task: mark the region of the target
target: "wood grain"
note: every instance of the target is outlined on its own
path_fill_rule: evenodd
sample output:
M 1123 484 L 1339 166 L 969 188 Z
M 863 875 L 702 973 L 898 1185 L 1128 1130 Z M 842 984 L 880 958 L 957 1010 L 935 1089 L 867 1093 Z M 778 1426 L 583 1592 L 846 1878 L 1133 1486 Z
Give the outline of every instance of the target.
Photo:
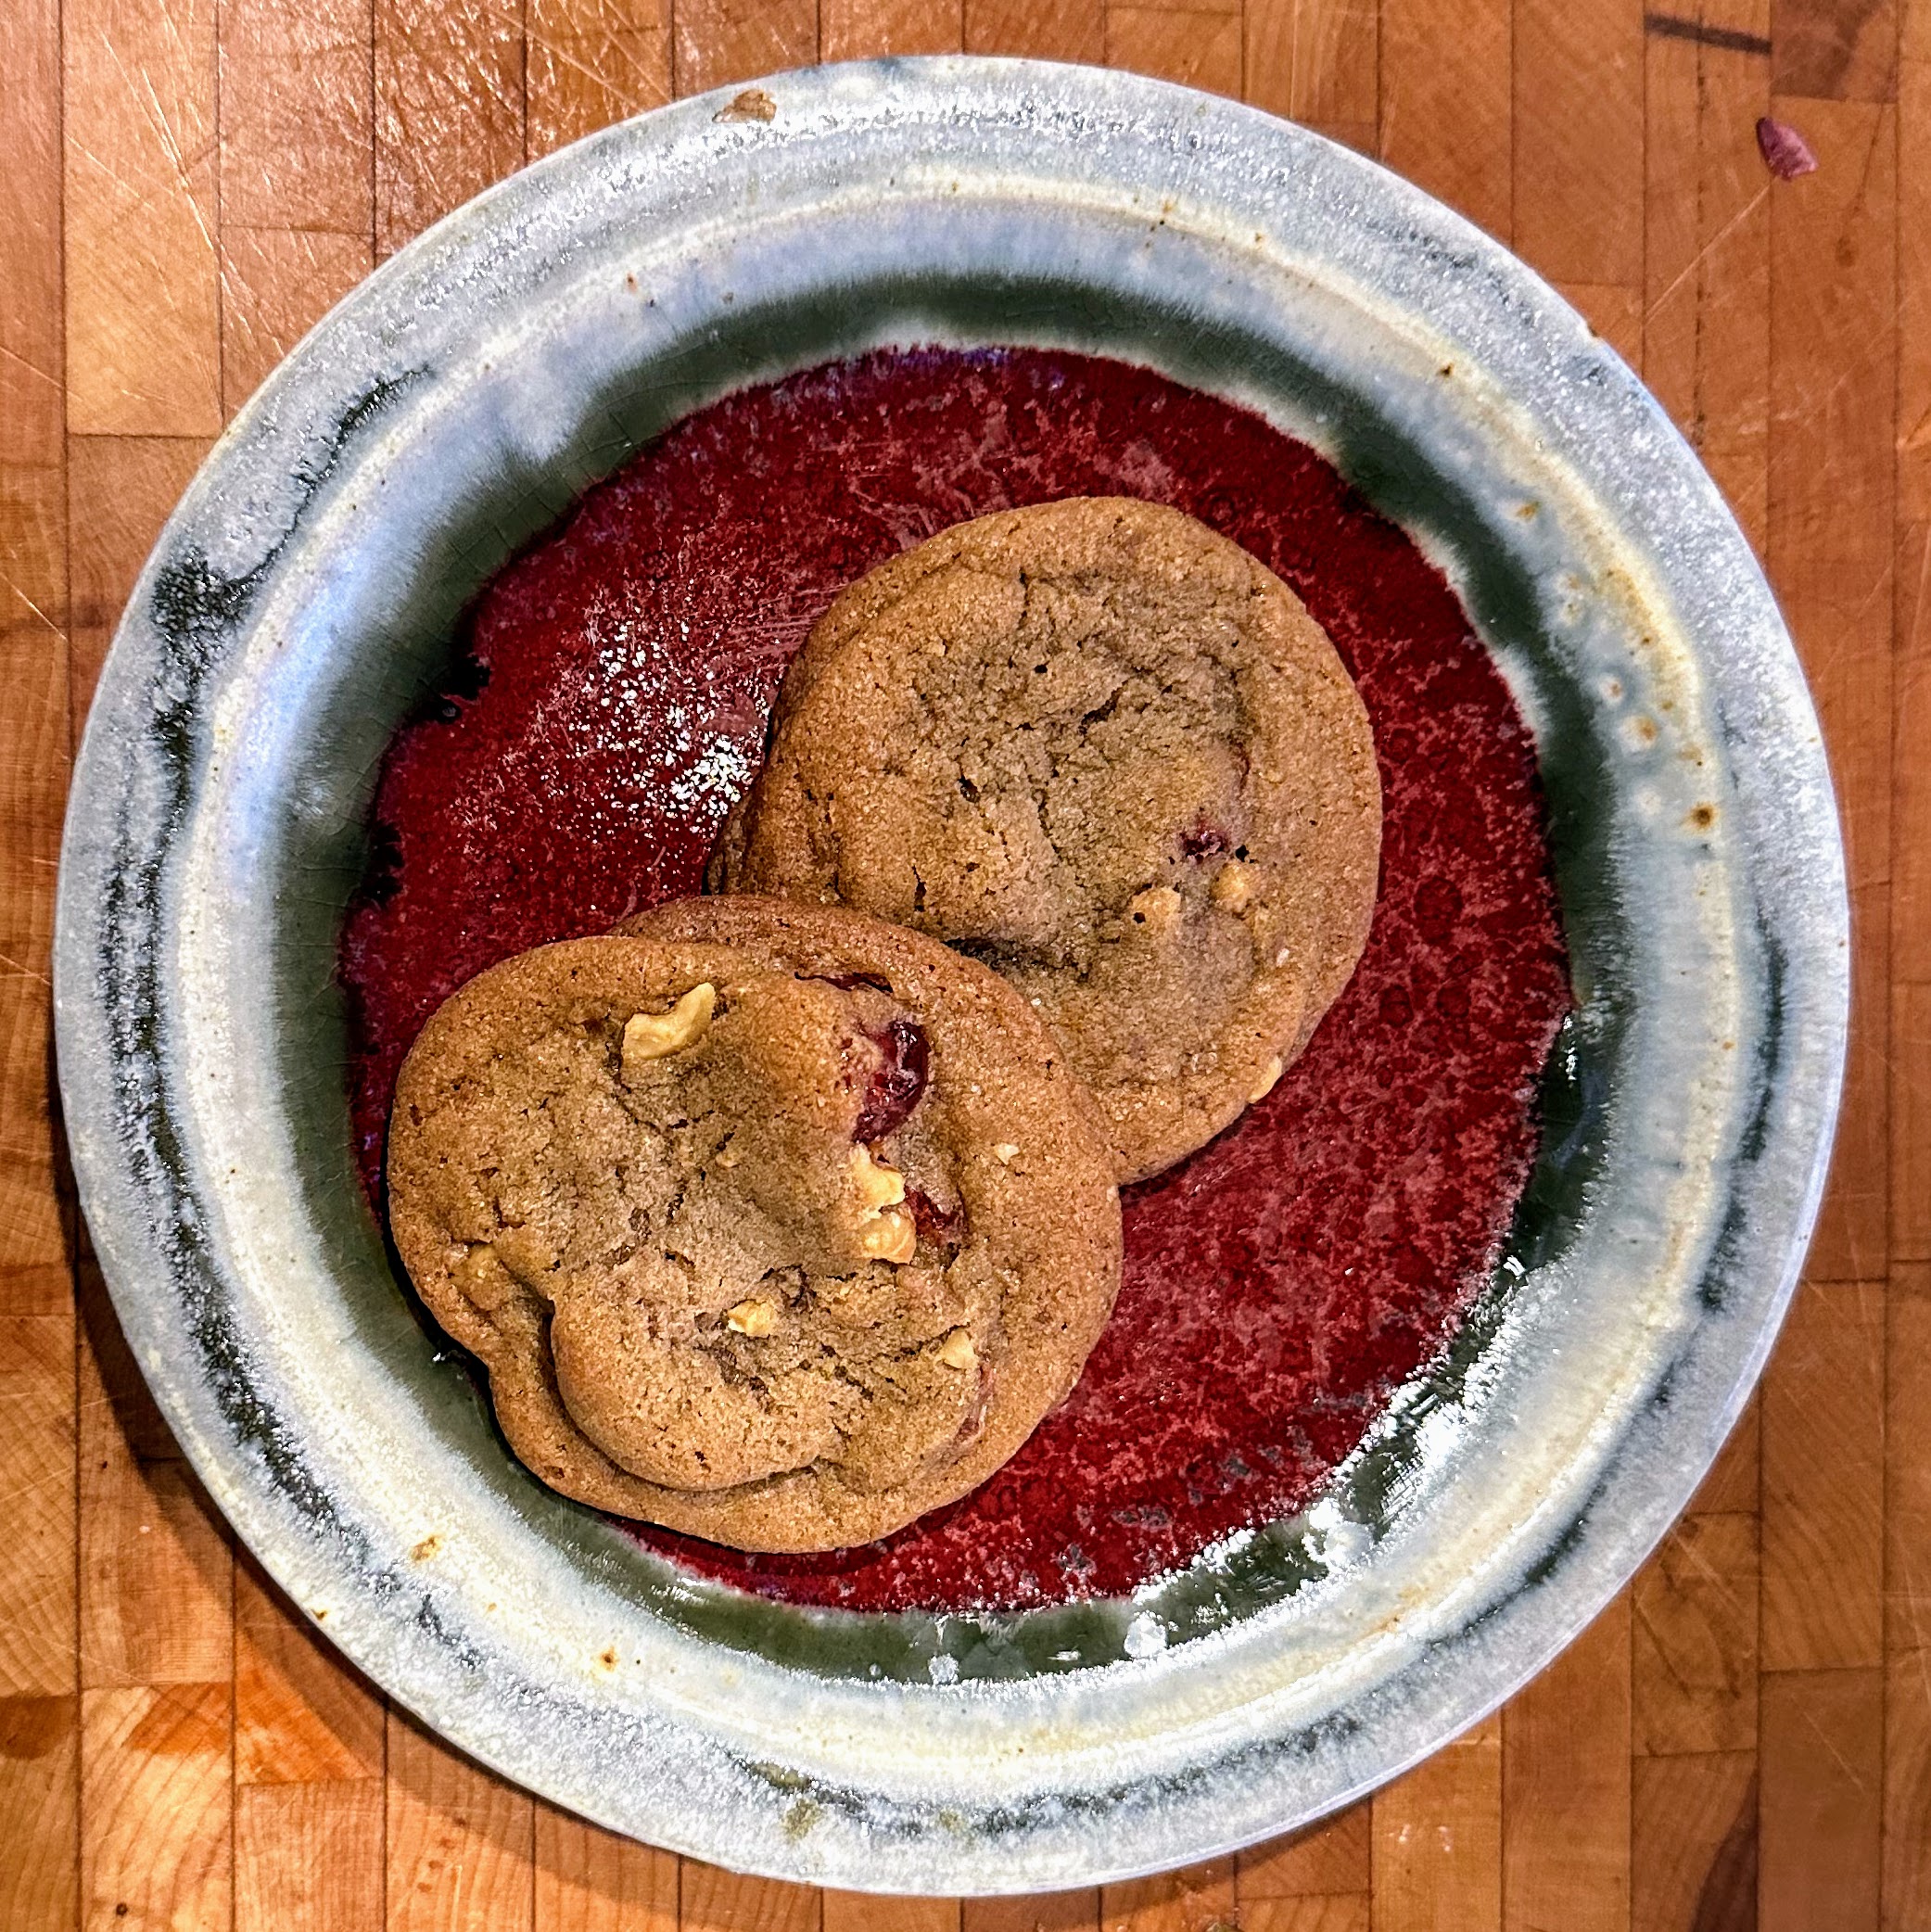
M 1633 315 L 1644 280 L 1645 208 L 1642 161 L 1645 133 L 1643 0 L 1605 0 L 1580 11 L 1568 0 L 1518 0 L 1514 10 L 1512 201 L 1514 244 L 1522 257 L 1556 283 L 1620 292 Z M 1607 314 L 1610 299 L 1595 299 Z
M 1919 1650 L 1897 1655 L 1887 1659 L 1884 1690 L 1883 1727 L 1882 1867 L 1880 1877 L 1880 1920 L 1887 1932 L 1898 1932 L 1931 1924 L 1931 1654 Z M 1868 1829 L 1861 1839 L 1868 1850 Z
M 821 1896 L 821 1932 L 960 1932 L 961 1908 L 959 1900 L 941 1899 L 886 1898 L 826 1889 Z
M 1097 1932 L 1099 1906 L 1098 1890 L 1084 1889 L 1067 1893 L 1022 1897 L 965 1900 L 961 1906 L 961 1932 Z
M 532 1932 L 534 1907 L 534 1801 L 426 1733 L 413 1720 L 391 1710 L 387 1730 L 387 1923 L 389 1932 Z
M 76 1693 L 73 1326 L 70 1315 L 0 1316 L 0 1479 L 6 1486 L 10 1543 L 7 1564 L 0 1568 L 0 1844 L 17 1849 L 0 1862 L 0 1926 L 63 1927 L 73 1924 L 76 1884 L 79 1704 Z
M 525 48 L 519 10 L 490 0 L 374 0 L 374 246 L 378 260 L 525 161 L 526 152 Z
M 67 426 L 72 433 L 211 436 L 221 423 L 215 114 L 216 49 L 214 0 L 66 0 L 61 16 L 64 51 Z
M 53 890 L 70 746 L 61 258 L 60 39 L 57 7 L 33 4 L 10 19 L 8 85 L 0 92 L 0 133 L 10 164 L 0 172 L 0 235 L 9 242 L 0 285 L 0 1495 L 8 1534 L 7 1562 L 0 1567 L 0 1926 L 65 1930 L 77 1913 L 79 1712 L 75 1616 L 76 1498 L 74 1344 L 70 1253 L 73 1216 L 57 1169 L 49 1008 Z
M 182 1928 L 182 1932 L 223 1932 L 233 1925 L 231 1733 L 232 1685 L 222 1679 L 87 1689 L 82 1696 L 80 1808 L 82 1857 L 81 1925 L 90 1932 L 133 1926 Z
M 1500 239 L 1508 239 L 1513 221 L 1513 10 L 1507 0 L 1381 0 L 1379 149 L 1382 159 Z
M 680 1932 L 821 1932 L 820 1894 L 804 1888 L 741 1876 L 688 1860 L 682 1865 Z
M 235 1591 L 235 1773 L 237 1784 L 381 1782 L 385 1767 L 384 1701 L 248 1557 L 237 1563 Z
M 222 405 L 231 415 L 324 311 L 369 271 L 374 261 L 373 15 L 368 0 L 321 0 L 299 10 L 223 2 L 219 22 L 220 233 Z
M 1887 1932 L 1931 1924 L 1931 1265 L 1918 1263 L 1895 1266 L 1889 1285 L 1887 1314 L 1887 1371 L 1885 1401 L 1887 1461 L 1883 1842 L 1882 1921 Z
M 235 1912 L 236 1926 L 274 1928 L 274 1932 L 379 1932 L 384 1924 L 383 1864 L 384 1794 L 379 1780 L 353 1784 L 295 1783 L 237 1786 L 235 1796 Z
M 0 92 L 0 130 L 9 162 L 0 172 L 0 235 L 10 238 L 0 285 L 0 1041 L 5 1049 L 0 1080 L 0 1311 L 18 1316 L 61 1315 L 70 1307 L 68 1208 L 56 1183 L 49 1068 L 49 954 L 54 880 L 69 757 L 61 229 L 60 50 L 58 11 L 53 0 L 38 0 L 10 17 L 8 83 Z M 32 1480 L 32 1459 L 19 1465 L 20 1481 Z
M 1275 1900 L 1369 1892 L 1372 1881 L 1373 1825 L 1370 1804 L 1363 1801 L 1304 1831 L 1241 1854 L 1238 1862 L 1238 1899 L 1244 1915 L 1251 1906 Z
M 1931 928 L 1931 5 L 1906 7 L 1900 28 L 1897 117 L 1899 152 L 1896 572 L 1893 616 L 1894 664 L 1891 985 L 1891 1262 L 1931 1260 L 1931 961 L 1925 958 L 1920 935 Z
M 1373 1901 L 1367 1893 L 1269 1900 L 1243 1912 L 1236 1932 L 1369 1932 Z
M 1766 541 L 1769 445 L 1771 181 L 1756 150 L 1754 126 L 1770 107 L 1769 0 L 1708 0 L 1696 21 L 1711 38 L 1650 30 L 1645 38 L 1645 124 L 1644 375 L 1710 470 L 1747 532 L 1760 550 Z
M 75 1687 L 75 1454 L 74 1327 L 70 1315 L 0 1316 L 0 1470 L 4 1470 L 8 1504 L 8 1559 L 0 1569 L 0 1696 L 41 1697 L 69 1695 Z
M 819 0 L 820 59 L 832 61 L 891 55 L 958 53 L 964 48 L 963 0 Z
M 85 1336 L 80 1351 L 80 1829 L 83 1926 L 122 1918 L 198 1927 L 225 1926 L 232 1899 L 233 1704 L 232 1560 L 226 1533 L 179 1456 L 141 1453 L 165 1431 L 149 1413 L 124 1420 L 116 1399 L 137 1409 L 147 1402 L 145 1390 L 112 1390 L 99 1352 Z
M 1759 1659 L 1759 1521 L 1755 1513 L 1691 1514 L 1677 1523 L 1632 1586 L 1632 1747 L 1637 1757 L 1754 1752 L 1757 1744 Z
M 10 10 L 0 196 L 0 1929 L 504 1927 L 510 1932 L 1181 1932 L 1384 1931 L 1931 1927 L 1931 0 L 18 0 Z M 139 1383 L 67 1196 L 48 1070 L 47 963 L 59 818 L 73 737 L 140 561 L 219 427 L 328 303 L 420 228 L 525 161 L 661 100 L 813 59 L 957 48 L 1135 66 L 1246 99 L 1380 156 L 1522 249 L 1656 388 L 1766 556 L 1816 690 L 1848 829 L 1855 905 L 1857 1028 L 1839 1159 L 1809 1277 L 1762 1396 L 1626 1599 L 1499 1717 L 1363 1806 L 1231 1862 L 1153 1883 L 1035 1899 L 895 1902 L 743 1879 L 622 1841 L 515 1792 L 396 1717 L 230 1544 Z M 1772 184 L 1753 136 L 1769 110 L 1797 125 L 1819 155 L 1815 175 Z
M 1882 1652 L 1885 1302 L 1884 1284 L 1804 1284 L 1791 1311 L 1783 1342 L 1762 1389 L 1762 1482 L 1761 1661 L 1766 1671 L 1875 1665 Z
M 1373 1932 L 1496 1932 L 1502 1925 L 1502 1720 L 1493 1717 L 1469 1731 L 1416 1769 L 1376 1793 L 1372 1801 Z
M 1877 101 L 1895 97 L 1898 7 L 1889 0 L 1774 0 L 1772 33 L 1775 49 L 1774 85 L 1785 96 Z
M 0 1696 L 0 1842 L 9 1847 L 9 1857 L 0 1863 L 0 1926 L 16 1932 L 65 1932 L 76 1924 L 78 1910 L 79 1699 L 74 1696 Z
M 1886 1533 L 1884 1646 L 1887 1655 L 1931 1654 L 1931 1265 L 1911 1263 L 1895 1269 L 1889 1285 L 1887 1370 L 1885 1392 Z
M 812 62 L 818 57 L 818 9 L 814 0 L 679 0 L 674 10 L 674 91 L 680 97 Z
M 381 1700 L 330 1648 L 249 1559 L 236 1566 L 235 1657 L 235 1845 L 237 1924 L 273 1926 L 285 1932 L 345 1932 L 383 1924 L 385 1882 L 384 1719 Z
M 661 105 L 671 98 L 671 31 L 669 0 L 531 0 L 527 16 L 527 148 L 532 159 L 615 121 Z
M 1379 18 L 1374 0 L 1248 0 L 1244 11 L 1244 95 L 1250 102 L 1366 152 L 1375 151 L 1379 120 Z
M 1772 110 L 1804 131 L 1821 166 L 1772 197 L 1772 426 L 1767 562 L 1805 663 L 1831 752 L 1848 856 L 1853 908 L 1853 998 L 1857 1010 L 1830 1192 L 1811 1252 L 1811 1278 L 1835 1282 L 1882 1278 L 1888 1240 L 1887 998 L 1891 747 L 1891 636 L 1895 438 L 1895 119 L 1889 105 L 1861 101 L 1772 98 Z
M 1107 62 L 1205 91 L 1238 97 L 1242 90 L 1243 36 L 1239 11 L 1183 11 L 1153 6 L 1108 5 L 1106 26 Z
M 534 1814 L 534 1932 L 679 1932 L 679 1861 L 671 1854 L 625 1840 L 539 1801 Z
M 1625 1592 L 1543 1674 L 1506 1707 L 1503 1714 L 1502 1793 L 1503 1924 L 1507 1932 L 1627 1932 L 1630 1925 L 1632 1683 L 1630 1601 Z
M 1105 58 L 1105 11 L 1103 0 L 965 0 L 963 20 L 966 50 L 972 52 L 1099 64 Z
M 1880 1910 L 1883 1671 L 1873 1668 L 1771 1673 L 1763 1681 L 1759 1900 L 1759 1932 L 1877 1932 Z
M 1641 1932 L 1756 1932 L 1759 1914 L 1759 1813 L 1757 1758 L 1754 1752 L 1639 1759 L 1632 1765 L 1632 1923 Z
M 1235 1864 L 1231 1859 L 1216 1861 L 1154 1877 L 1101 1888 L 1099 1923 L 1102 1932 L 1219 1932 L 1232 1921 L 1235 1906 Z
M 57 1160 L 51 1069 L 49 958 L 60 818 L 70 754 L 63 220 L 63 54 L 59 6 L 53 0 L 30 0 L 9 12 L 7 82 L 0 95 L 0 1513 L 7 1536 L 7 1560 L 0 1566 L 0 1927 L 70 1932 L 80 1908 L 80 1706 L 77 1643 L 77 1401 L 71 1256 L 75 1220 Z

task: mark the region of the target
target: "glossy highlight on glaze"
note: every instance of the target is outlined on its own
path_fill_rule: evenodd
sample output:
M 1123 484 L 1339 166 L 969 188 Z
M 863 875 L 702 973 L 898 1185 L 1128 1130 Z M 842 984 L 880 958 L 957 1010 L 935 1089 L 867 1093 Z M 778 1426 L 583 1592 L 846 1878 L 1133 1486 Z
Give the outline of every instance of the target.
M 394 1071 L 428 1012 L 477 970 L 528 945 L 603 928 L 630 910 L 695 888 L 716 827 L 760 757 L 765 718 L 785 663 L 836 591 L 883 559 L 962 517 L 1069 494 L 1126 493 L 1175 504 L 1246 545 L 1289 581 L 1328 631 L 1361 688 L 1376 730 L 1385 796 L 1382 891 L 1366 956 L 1301 1062 L 1233 1129 L 1179 1167 L 1126 1195 L 1126 1273 L 1116 1314 L 1072 1398 L 980 1492 L 877 1545 L 824 1557 L 750 1557 L 641 1528 L 642 1539 L 708 1574 L 784 1599 L 870 1609 L 1016 1608 L 1124 1593 L 1228 1535 L 1303 1507 L 1405 1379 L 1443 1348 L 1487 1275 L 1535 1154 L 1534 1082 L 1569 1000 L 1532 744 L 1504 682 L 1446 582 L 1400 530 L 1370 511 L 1320 456 L 1249 412 L 1128 364 L 1053 351 L 883 351 L 733 395 L 683 421 L 591 494 L 563 527 L 505 568 L 476 605 L 446 690 L 395 738 L 380 781 L 372 872 L 344 934 L 340 969 L 353 998 L 356 1151 L 374 1194 Z

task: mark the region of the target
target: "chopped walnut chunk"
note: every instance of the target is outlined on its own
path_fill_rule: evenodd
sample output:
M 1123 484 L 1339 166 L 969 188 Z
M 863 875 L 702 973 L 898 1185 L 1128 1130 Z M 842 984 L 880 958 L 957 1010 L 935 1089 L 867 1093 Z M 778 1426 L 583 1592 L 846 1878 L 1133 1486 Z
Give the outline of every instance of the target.
M 636 1014 L 628 1021 L 623 1031 L 620 1063 L 625 1082 L 633 1082 L 645 1063 L 686 1049 L 702 1036 L 710 1025 L 716 1005 L 716 987 L 705 981 L 688 990 L 666 1014 Z

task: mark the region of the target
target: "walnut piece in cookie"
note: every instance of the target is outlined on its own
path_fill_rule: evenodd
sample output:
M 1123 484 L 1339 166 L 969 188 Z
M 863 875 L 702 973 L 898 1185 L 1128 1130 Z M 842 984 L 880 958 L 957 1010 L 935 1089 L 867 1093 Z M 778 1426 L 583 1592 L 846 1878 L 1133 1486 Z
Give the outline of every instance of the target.
M 1107 1116 L 1119 1179 L 1157 1173 L 1220 1132 L 1293 1061 L 1353 972 L 1366 939 L 1378 873 L 1381 793 L 1366 713 L 1331 643 L 1287 586 L 1240 547 L 1176 511 L 1128 499 L 1069 499 L 957 525 L 869 574 L 833 603 L 784 677 L 766 768 L 728 820 L 707 874 L 712 889 L 842 903 L 939 937 L 998 970 L 1052 1026 Z
M 1112 1305 L 1119 1263 L 1118 1204 L 1099 1121 L 1051 1036 L 1002 980 L 931 942 L 850 913 L 753 902 L 688 902 L 641 922 L 647 931 L 541 947 L 485 972 L 438 1010 L 399 1078 L 389 1148 L 390 1227 L 428 1309 L 486 1366 L 497 1416 L 516 1454 L 547 1483 L 579 1500 L 748 1549 L 808 1550 L 870 1541 L 983 1481 L 1069 1390 Z M 989 1151 L 1010 1130 L 1043 1151 L 1020 1171 Z

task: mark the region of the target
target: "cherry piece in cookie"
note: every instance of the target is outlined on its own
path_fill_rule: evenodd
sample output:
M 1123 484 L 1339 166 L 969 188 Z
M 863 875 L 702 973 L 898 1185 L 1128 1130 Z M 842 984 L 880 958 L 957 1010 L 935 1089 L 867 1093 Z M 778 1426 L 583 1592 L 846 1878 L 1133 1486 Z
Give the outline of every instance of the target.
M 1189 1153 L 1228 1125 L 1291 1063 L 1352 973 L 1366 938 L 1378 874 L 1380 790 L 1367 715 L 1333 647 L 1290 590 L 1247 552 L 1179 511 L 1124 498 L 1076 498 L 985 516 L 939 534 L 851 585 L 817 625 L 781 687 L 767 766 L 727 820 L 707 874 L 713 889 L 843 903 L 942 938 L 1004 974 L 1055 1031 L 1106 1115 L 1119 1179 L 1142 1179 Z
M 873 1540 L 983 1481 L 1070 1389 L 1112 1303 L 1121 1250 L 1117 1200 L 1099 1121 L 1048 1033 L 1003 981 L 931 942 L 845 911 L 699 900 L 648 915 L 632 932 L 537 948 L 483 972 L 437 1011 L 403 1065 L 389 1137 L 390 1221 L 400 1252 L 431 1313 L 484 1364 L 499 1421 L 517 1455 L 550 1486 L 595 1506 L 749 1550 L 818 1550 Z M 994 1151 L 1017 1141 L 1023 1163 Z
M 927 1037 L 916 1021 L 896 1016 L 871 1039 L 879 1053 L 879 1061 L 872 1071 L 853 1136 L 859 1140 L 871 1141 L 895 1132 L 912 1114 L 929 1082 L 930 1057 Z

